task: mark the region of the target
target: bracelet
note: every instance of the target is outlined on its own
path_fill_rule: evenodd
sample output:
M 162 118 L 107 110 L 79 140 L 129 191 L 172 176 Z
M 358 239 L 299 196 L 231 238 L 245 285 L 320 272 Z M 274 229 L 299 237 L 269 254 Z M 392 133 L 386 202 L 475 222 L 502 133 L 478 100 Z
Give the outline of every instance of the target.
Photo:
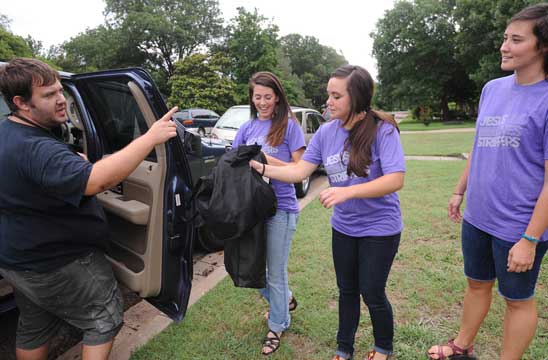
M 453 193 L 453 195 L 463 196 L 465 194 L 463 193 Z
M 527 240 L 536 244 L 539 243 L 539 239 L 535 238 L 536 237 L 529 236 L 524 233 L 521 236 L 521 238 L 523 238 Z
M 262 163 L 263 167 L 262 170 L 261 177 L 264 176 L 265 171 L 265 167 L 266 167 L 265 163 Z

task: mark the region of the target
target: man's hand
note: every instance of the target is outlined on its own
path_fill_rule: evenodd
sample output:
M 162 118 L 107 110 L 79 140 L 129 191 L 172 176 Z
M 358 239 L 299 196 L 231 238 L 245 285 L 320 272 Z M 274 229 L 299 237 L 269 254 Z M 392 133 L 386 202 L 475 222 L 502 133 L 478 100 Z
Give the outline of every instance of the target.
M 525 239 L 521 239 L 510 249 L 507 264 L 508 272 L 525 272 L 531 270 L 533 266 L 535 257 L 536 249 L 536 244 L 533 243 Z
M 448 216 L 453 222 L 458 223 L 462 222 L 462 216 L 460 211 L 460 207 L 463 201 L 464 195 L 459 195 L 453 194 L 450 199 L 449 201 L 448 208 Z
M 172 115 L 178 110 L 178 107 L 174 107 L 167 112 L 164 116 L 155 122 L 151 126 L 144 136 L 155 146 L 163 143 L 177 135 L 176 129 L 176 125 L 172 119 Z
M 330 208 L 337 204 L 341 203 L 351 198 L 351 192 L 349 187 L 331 187 L 324 190 L 320 193 L 319 199 L 321 204 L 326 208 Z
M 76 153 L 83 159 L 87 161 L 89 161 L 88 156 L 87 158 L 86 154 L 78 152 Z

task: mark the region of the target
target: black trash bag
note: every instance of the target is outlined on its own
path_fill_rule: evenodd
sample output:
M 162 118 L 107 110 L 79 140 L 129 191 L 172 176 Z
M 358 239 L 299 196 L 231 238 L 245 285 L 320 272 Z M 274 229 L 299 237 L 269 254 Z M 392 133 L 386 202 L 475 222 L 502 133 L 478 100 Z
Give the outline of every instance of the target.
M 266 158 L 260 150 L 262 146 L 256 145 L 243 145 L 224 154 L 220 159 L 216 167 L 209 176 L 200 178 L 196 186 L 196 206 L 199 215 L 197 220 L 200 225 L 205 225 L 213 235 L 224 242 L 225 256 L 225 266 L 235 285 L 240 287 L 261 288 L 265 287 L 266 249 L 266 220 L 276 214 L 277 202 L 275 194 L 271 186 L 264 181 L 261 175 L 249 167 L 249 160 L 254 159 L 266 164 Z

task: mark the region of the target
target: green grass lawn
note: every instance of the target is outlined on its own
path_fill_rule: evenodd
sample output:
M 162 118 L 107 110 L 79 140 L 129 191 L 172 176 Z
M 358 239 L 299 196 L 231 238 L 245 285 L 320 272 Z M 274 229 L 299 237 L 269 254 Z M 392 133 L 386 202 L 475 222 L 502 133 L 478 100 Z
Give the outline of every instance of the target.
M 401 139 L 405 155 L 421 155 L 444 156 L 454 156 L 459 155 L 464 152 L 470 152 L 472 148 L 474 137 L 474 132 L 465 132 L 463 133 L 423 133 L 401 134 Z
M 415 121 L 403 121 L 398 124 L 401 131 L 420 131 L 431 130 L 448 129 L 471 128 L 475 128 L 475 122 L 464 122 L 461 124 L 446 124 L 442 122 L 431 122 L 428 126 L 423 123 Z
M 406 184 L 400 195 L 405 226 L 401 245 L 390 276 L 387 290 L 394 309 L 396 323 L 395 336 L 395 349 L 398 360 L 425 359 L 425 352 L 431 344 L 442 342 L 456 335 L 465 285 L 460 248 L 460 227 L 446 219 L 446 202 L 465 163 L 433 161 L 429 162 L 408 161 Z M 268 307 L 255 290 L 235 288 L 227 277 L 189 309 L 186 319 L 182 323 L 171 326 L 135 353 L 131 359 L 266 359 L 260 353 L 262 339 L 268 330 L 262 315 Z M 290 285 L 299 302 L 299 307 L 292 314 L 291 329 L 283 335 L 281 347 L 270 359 L 330 359 L 336 347 L 337 315 L 337 293 L 330 246 L 331 239 L 329 219 L 331 212 L 322 208 L 315 200 L 301 214 L 289 261 Z M 503 300 L 496 294 L 492 308 L 477 338 L 476 347 L 480 359 L 496 359 L 499 352 L 502 330 Z M 548 270 L 545 262 L 537 290 L 540 318 L 537 335 L 523 359 L 548 359 Z M 362 359 L 373 343 L 371 326 L 366 308 L 362 304 L 362 315 L 356 339 L 356 359 Z

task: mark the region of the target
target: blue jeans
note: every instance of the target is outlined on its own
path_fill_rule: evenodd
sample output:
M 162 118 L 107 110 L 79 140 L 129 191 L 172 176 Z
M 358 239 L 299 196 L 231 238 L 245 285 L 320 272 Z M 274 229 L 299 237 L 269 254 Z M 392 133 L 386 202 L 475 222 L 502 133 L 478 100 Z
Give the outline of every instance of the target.
M 289 300 L 292 295 L 289 289 L 287 265 L 292 238 L 295 231 L 298 218 L 298 213 L 291 213 L 281 210 L 277 210 L 276 214 L 267 221 L 267 261 L 266 288 L 260 290 L 261 294 L 268 302 L 270 306 L 268 324 L 270 330 L 277 332 L 282 332 L 289 328 L 290 324 L 289 305 Z
M 360 293 L 368 308 L 372 325 L 375 344 L 373 349 L 377 352 L 390 355 L 393 351 L 394 328 L 392 307 L 386 296 L 385 289 L 388 276 L 400 243 L 400 234 L 388 236 L 352 237 L 341 233 L 333 228 L 332 241 L 333 256 L 339 292 L 339 329 L 337 335 L 337 341 L 338 345 L 337 354 L 349 359 L 353 354 L 355 337 L 360 317 Z
M 479 229 L 467 222 L 463 220 L 462 229 L 462 247 L 464 262 L 464 268 L 465 276 L 472 280 L 479 281 L 491 281 L 498 280 L 498 292 L 506 299 L 512 301 L 520 301 L 527 300 L 533 297 L 535 288 L 538 278 L 543 257 L 548 249 L 548 242 L 541 242 L 537 244 L 534 263 L 532 269 L 528 271 L 519 273 L 507 271 L 507 261 L 510 249 L 514 246 L 514 243 L 503 240 L 489 234 Z

